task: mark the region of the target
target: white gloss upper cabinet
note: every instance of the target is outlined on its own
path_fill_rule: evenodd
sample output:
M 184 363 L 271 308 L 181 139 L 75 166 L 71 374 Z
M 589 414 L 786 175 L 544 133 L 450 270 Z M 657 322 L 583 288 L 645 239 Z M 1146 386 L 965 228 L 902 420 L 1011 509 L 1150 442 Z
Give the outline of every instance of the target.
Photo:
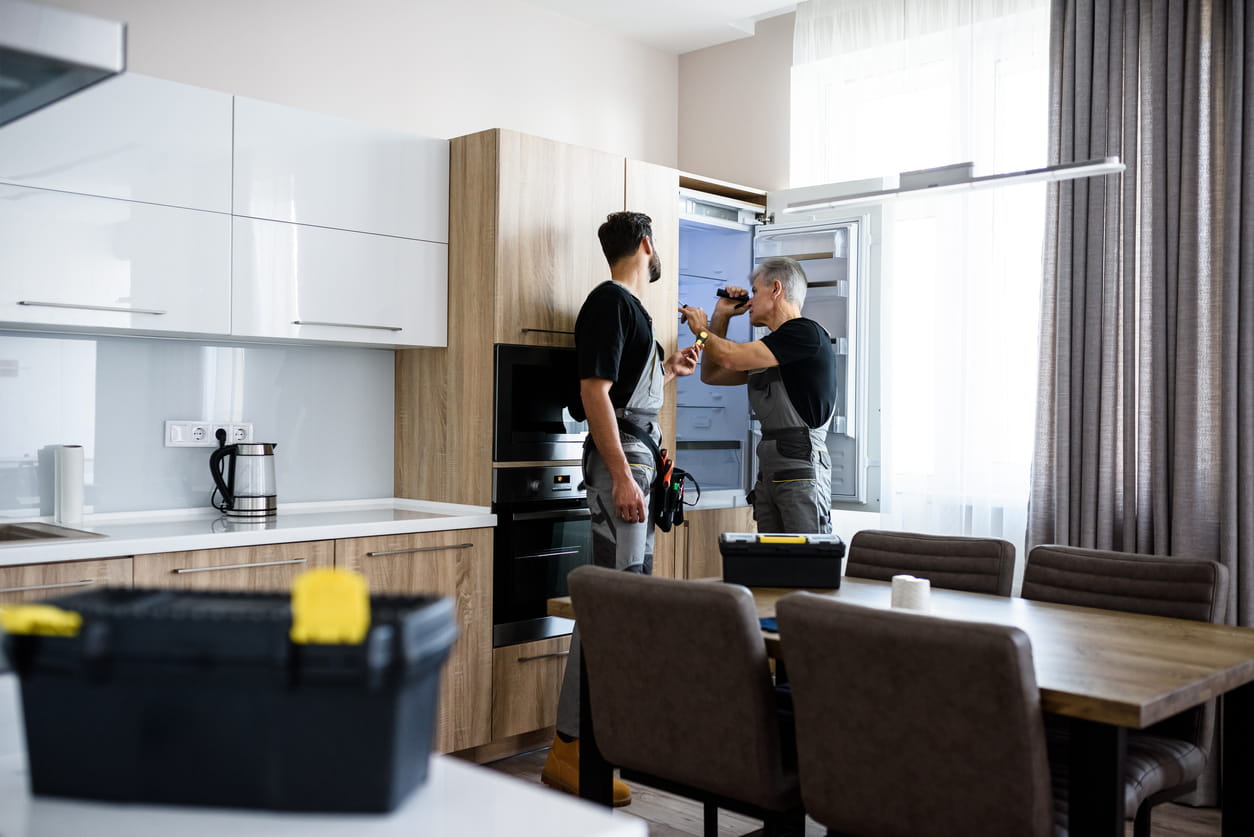
M 34 112 L 0 129 L 0 182 L 92 195 L 228 213 L 231 209 L 232 95 L 225 93 L 126 72 Z
M 119 331 L 141 334 L 181 334 L 227 335 L 230 329 L 230 216 L 222 214 L 0 184 L 0 323 L 104 332 Z
M 235 98 L 234 214 L 242 216 L 442 242 L 448 242 L 448 141 L 374 127 L 363 123 L 240 97 Z
M 238 217 L 233 219 L 232 276 L 232 334 L 239 337 L 296 339 L 307 342 L 363 343 L 384 346 L 447 346 L 447 244 Z

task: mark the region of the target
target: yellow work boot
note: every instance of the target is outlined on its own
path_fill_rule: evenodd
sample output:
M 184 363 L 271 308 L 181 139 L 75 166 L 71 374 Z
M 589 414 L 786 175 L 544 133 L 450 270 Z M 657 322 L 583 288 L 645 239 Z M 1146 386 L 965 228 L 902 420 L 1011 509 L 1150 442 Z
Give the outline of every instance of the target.
M 577 739 L 569 742 L 563 741 L 556 735 L 541 776 L 541 781 L 549 786 L 574 795 L 579 795 L 579 743 Z M 614 807 L 622 807 L 631 803 L 631 792 L 629 787 L 616 777 L 613 781 L 612 803 Z

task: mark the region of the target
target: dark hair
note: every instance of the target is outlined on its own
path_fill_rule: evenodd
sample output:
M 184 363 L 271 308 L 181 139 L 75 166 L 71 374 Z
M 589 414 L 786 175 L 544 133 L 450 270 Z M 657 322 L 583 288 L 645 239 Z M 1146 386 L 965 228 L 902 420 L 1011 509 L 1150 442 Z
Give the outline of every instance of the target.
M 606 260 L 612 266 L 622 259 L 633 255 L 637 250 L 642 240 L 647 237 L 652 238 L 651 219 L 648 215 L 638 212 L 622 211 L 608 214 L 606 221 L 598 228 L 598 235 Z

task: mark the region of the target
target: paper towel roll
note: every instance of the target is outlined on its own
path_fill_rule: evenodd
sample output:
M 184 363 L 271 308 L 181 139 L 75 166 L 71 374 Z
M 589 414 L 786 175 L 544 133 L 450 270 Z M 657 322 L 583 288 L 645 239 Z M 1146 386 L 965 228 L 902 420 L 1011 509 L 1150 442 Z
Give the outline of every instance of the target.
M 906 574 L 892 576 L 891 607 L 918 610 L 929 610 L 930 582 L 927 578 L 919 578 Z
M 55 449 L 55 475 L 54 518 L 55 522 L 73 525 L 80 524 L 82 520 L 84 480 L 83 476 L 84 458 L 83 447 L 76 445 L 63 445 Z

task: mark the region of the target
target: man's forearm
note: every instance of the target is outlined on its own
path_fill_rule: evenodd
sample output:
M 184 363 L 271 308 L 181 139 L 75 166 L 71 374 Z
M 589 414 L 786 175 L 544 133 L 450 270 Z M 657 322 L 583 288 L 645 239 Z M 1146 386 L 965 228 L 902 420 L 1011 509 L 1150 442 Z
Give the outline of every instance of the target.
M 589 426 L 589 430 L 596 448 L 615 481 L 625 478 L 631 479 L 630 467 L 622 447 L 617 421 L 612 404 L 607 394 L 598 393 L 590 397 L 584 394 L 584 407 Z

